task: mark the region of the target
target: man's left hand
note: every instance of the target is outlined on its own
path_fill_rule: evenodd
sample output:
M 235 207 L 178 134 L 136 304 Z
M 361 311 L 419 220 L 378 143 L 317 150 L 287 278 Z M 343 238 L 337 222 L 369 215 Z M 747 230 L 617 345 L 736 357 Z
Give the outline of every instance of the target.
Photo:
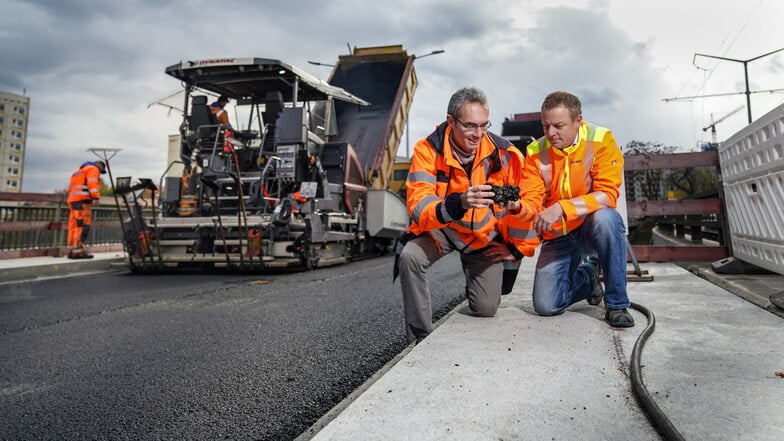
M 510 211 L 519 211 L 522 205 L 519 201 L 507 201 L 507 202 L 496 204 L 498 205 L 505 209 L 509 210 Z

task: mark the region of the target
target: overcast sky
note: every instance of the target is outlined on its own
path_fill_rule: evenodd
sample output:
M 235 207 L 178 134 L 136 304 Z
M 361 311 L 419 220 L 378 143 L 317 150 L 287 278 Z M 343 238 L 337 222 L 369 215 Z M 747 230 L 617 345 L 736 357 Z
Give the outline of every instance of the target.
M 221 57 L 258 57 L 279 59 L 325 79 L 331 69 L 307 64 L 308 60 L 332 64 L 351 47 L 402 44 L 409 53 L 422 55 L 441 48 L 445 53 L 416 61 L 419 82 L 410 116 L 411 145 L 443 120 L 449 95 L 464 84 L 484 88 L 490 98 L 491 118 L 498 132 L 505 116 L 538 110 L 544 95 L 556 89 L 575 91 L 583 100 L 584 119 L 611 128 L 622 146 L 632 140 L 658 142 L 692 152 L 698 141 L 711 139 L 701 128 L 745 105 L 745 95 L 666 102 L 662 99 L 745 91 L 743 64 L 693 56 L 697 53 L 747 60 L 784 47 L 784 3 L 780 0 L 549 0 L 487 0 L 483 1 L 391 0 L 380 2 L 352 0 L 259 1 L 75 0 L 0 0 L 0 90 L 29 96 L 31 100 L 23 186 L 24 192 L 48 192 L 66 187 L 69 174 L 83 161 L 96 159 L 86 147 L 123 148 L 112 161 L 113 176 L 158 177 L 165 171 L 168 134 L 176 133 L 181 116 L 149 103 L 180 88 L 178 81 L 164 74 L 165 67 L 182 61 Z M 748 63 L 750 91 L 784 89 L 784 51 Z M 752 93 L 752 111 L 754 120 L 784 102 L 784 93 Z M 747 125 L 746 107 L 716 125 L 719 142 Z M 398 152 L 405 155 L 405 139 Z

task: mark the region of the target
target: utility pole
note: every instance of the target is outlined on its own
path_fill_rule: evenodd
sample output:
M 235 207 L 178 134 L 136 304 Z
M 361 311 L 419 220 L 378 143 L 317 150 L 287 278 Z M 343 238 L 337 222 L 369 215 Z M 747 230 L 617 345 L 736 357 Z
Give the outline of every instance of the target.
M 407 158 L 411 157 L 409 152 L 410 150 L 409 133 L 409 118 L 407 118 L 406 123 L 406 156 Z M 445 50 L 435 50 L 421 56 L 413 55 L 412 56 L 414 60 L 423 58 L 429 56 L 445 53 Z
M 783 48 L 777 50 L 752 58 L 746 60 L 742 60 L 705 54 L 695 53 L 693 59 L 693 64 L 698 56 L 713 58 L 721 60 L 736 62 L 742 63 L 744 68 L 745 82 L 746 87 L 745 92 L 747 105 L 748 123 L 752 123 L 752 117 L 750 101 L 750 96 L 751 92 L 749 88 L 748 63 L 784 50 Z

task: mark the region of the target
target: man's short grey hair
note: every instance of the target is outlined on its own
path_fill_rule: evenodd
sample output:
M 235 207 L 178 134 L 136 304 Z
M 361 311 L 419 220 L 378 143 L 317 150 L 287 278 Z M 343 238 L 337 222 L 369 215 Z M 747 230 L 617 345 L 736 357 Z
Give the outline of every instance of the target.
M 472 103 L 480 103 L 485 109 L 489 110 L 488 100 L 486 94 L 481 90 L 472 86 L 467 86 L 456 91 L 451 97 L 448 105 L 447 114 L 454 116 L 463 104 L 467 102 Z

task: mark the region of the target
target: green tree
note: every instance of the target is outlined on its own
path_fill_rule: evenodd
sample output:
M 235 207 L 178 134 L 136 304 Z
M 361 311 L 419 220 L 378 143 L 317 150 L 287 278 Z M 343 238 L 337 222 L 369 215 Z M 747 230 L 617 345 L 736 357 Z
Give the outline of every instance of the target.
M 99 192 L 100 196 L 113 196 L 114 194 L 111 187 L 102 179 L 104 178 L 99 178 L 99 182 L 100 186 Z

